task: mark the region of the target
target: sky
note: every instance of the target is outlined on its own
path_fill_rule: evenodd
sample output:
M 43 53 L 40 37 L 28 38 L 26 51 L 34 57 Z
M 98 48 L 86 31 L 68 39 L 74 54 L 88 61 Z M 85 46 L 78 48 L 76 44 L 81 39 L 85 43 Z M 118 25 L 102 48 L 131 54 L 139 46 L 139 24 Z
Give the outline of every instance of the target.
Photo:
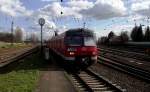
M 97 37 L 106 36 L 110 31 L 114 31 L 116 34 L 120 34 L 121 31 L 127 31 L 130 33 L 132 28 L 135 26 L 135 22 L 138 25 L 142 24 L 145 27 L 149 25 L 150 9 L 150 1 L 148 0 L 63 0 L 63 2 L 60 1 L 62 0 L 0 0 L 0 31 L 9 32 L 11 27 L 11 22 L 14 21 L 14 28 L 18 26 L 23 30 L 24 36 L 25 37 L 26 37 L 32 33 L 36 34 L 36 35 L 40 36 L 40 27 L 38 23 L 39 18 L 43 18 L 47 21 L 46 22 L 43 28 L 44 38 L 47 39 L 53 35 L 54 34 L 54 30 L 58 30 L 59 34 L 71 28 L 83 28 L 85 22 L 85 27 L 95 31 L 94 32 L 96 33 Z

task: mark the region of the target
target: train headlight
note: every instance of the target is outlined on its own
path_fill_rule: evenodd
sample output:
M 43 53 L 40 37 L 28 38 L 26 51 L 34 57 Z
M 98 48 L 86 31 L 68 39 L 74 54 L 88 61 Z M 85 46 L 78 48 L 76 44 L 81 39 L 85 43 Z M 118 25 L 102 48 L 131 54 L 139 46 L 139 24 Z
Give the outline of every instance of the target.
M 72 52 L 69 52 L 70 55 L 74 55 L 76 53 Z
M 96 55 L 96 54 L 95 50 L 93 53 L 92 51 L 92 55 Z

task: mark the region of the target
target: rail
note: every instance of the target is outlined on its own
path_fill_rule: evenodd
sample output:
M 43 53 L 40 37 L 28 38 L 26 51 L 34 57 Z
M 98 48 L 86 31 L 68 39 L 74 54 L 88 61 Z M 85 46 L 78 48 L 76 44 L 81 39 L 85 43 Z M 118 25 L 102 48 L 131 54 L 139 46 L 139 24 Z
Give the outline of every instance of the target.
M 147 82 L 150 82 L 150 72 L 140 69 L 136 67 L 135 67 L 125 64 L 118 62 L 115 61 L 101 56 L 98 57 L 99 62 L 98 63 L 102 64 L 117 70 L 127 73 L 141 79 Z
M 32 48 L 18 54 L 3 60 L 0 62 L 0 68 L 1 68 L 11 63 L 19 60 L 37 51 L 38 50 L 38 46 L 36 46 L 32 47 Z
M 89 69 L 88 70 L 82 71 L 81 70 L 80 74 L 75 73 L 71 74 L 72 79 L 77 88 L 79 88 L 80 91 L 87 92 L 124 92 L 127 90 L 120 88 L 122 87 L 115 85 L 117 84 L 114 84 L 111 82 L 107 80 L 103 77 L 95 73 Z

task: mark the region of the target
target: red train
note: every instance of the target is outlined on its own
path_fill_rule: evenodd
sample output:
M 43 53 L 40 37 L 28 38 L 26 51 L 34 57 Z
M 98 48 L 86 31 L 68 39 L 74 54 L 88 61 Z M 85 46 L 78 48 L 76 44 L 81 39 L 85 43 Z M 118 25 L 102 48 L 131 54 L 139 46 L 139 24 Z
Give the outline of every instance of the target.
M 80 28 L 76 29 L 71 29 L 57 36 L 53 37 L 48 41 L 47 46 L 47 47 L 51 49 L 65 60 L 65 64 L 66 63 L 70 65 L 75 65 L 76 67 L 85 68 L 86 68 L 97 62 L 97 52 L 98 54 L 96 43 L 96 39 L 95 35 L 92 30 Z

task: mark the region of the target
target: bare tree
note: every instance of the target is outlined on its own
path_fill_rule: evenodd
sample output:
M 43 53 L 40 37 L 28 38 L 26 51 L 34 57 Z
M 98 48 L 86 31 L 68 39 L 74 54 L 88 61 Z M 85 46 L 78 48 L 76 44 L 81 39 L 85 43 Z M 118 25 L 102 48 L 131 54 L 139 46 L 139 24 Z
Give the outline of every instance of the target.
M 108 39 L 113 38 L 111 37 L 115 36 L 114 32 L 112 30 L 108 35 Z
M 98 39 L 98 43 L 101 44 L 106 44 L 107 43 L 107 39 L 109 39 L 105 36 L 102 36 L 102 37 Z
M 107 41 L 109 44 L 109 40 L 115 36 L 115 34 L 112 30 L 108 35 L 106 43 Z
M 120 35 L 121 40 L 123 43 L 128 41 L 129 39 L 128 32 L 126 31 L 122 31 Z
M 33 33 L 32 32 L 30 39 L 31 42 L 34 43 L 38 42 L 38 37 Z
M 20 27 L 17 27 L 15 30 L 15 34 L 14 35 L 15 37 L 14 38 L 15 42 L 22 42 L 23 37 L 23 33 Z

